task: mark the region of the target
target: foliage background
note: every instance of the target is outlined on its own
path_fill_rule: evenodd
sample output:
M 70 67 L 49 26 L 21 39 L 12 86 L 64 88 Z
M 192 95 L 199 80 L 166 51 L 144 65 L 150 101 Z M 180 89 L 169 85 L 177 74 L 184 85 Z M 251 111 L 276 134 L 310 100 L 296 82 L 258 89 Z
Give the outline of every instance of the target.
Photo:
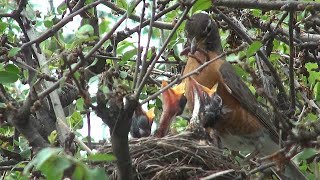
M 300 162 L 300 168 L 312 179 L 319 177 L 318 156 L 318 144 L 319 124 L 318 119 L 320 110 L 317 104 L 320 100 L 319 46 L 319 3 L 308 4 L 304 1 L 288 3 L 276 1 L 267 5 L 256 3 L 254 7 L 244 2 L 234 3 L 227 1 L 210 1 L 206 0 L 190 1 L 134 1 L 118 0 L 114 1 L 92 0 L 67 1 L 55 6 L 51 0 L 47 2 L 50 8 L 45 12 L 40 12 L 41 5 L 37 2 L 2 0 L 0 12 L 1 55 L 0 60 L 0 129 L 1 155 L 0 169 L 4 179 L 24 179 L 44 176 L 50 180 L 67 176 L 77 179 L 106 179 L 104 168 L 89 168 L 87 162 L 112 161 L 115 157 L 109 154 L 92 154 L 86 147 L 93 149 L 102 144 L 92 139 L 92 132 L 108 133 L 108 129 L 98 130 L 93 124 L 100 121 L 97 105 L 99 98 L 97 93 L 98 89 L 105 95 L 116 92 L 132 94 L 149 108 L 156 107 L 157 120 L 161 114 L 160 83 L 163 79 L 170 80 L 174 83 L 180 81 L 179 76 L 187 59 L 179 54 L 187 41 L 184 35 L 185 14 L 191 15 L 200 11 L 209 11 L 221 27 L 220 33 L 225 51 L 235 49 L 248 42 L 247 48 L 227 56 L 227 60 L 233 63 L 237 73 L 245 81 L 261 103 L 271 112 L 278 110 L 297 125 L 295 129 L 282 129 L 291 131 L 300 138 L 295 138 L 298 154 L 295 159 Z M 238 25 L 252 41 L 248 41 L 239 30 L 234 30 L 213 10 L 216 6 L 230 18 L 238 20 Z M 276 74 L 265 68 L 262 62 L 261 54 L 255 53 L 260 49 L 265 55 L 276 71 Z M 184 120 L 178 120 L 173 127 L 182 132 L 186 124 Z M 277 75 L 281 81 L 281 85 L 274 80 Z M 61 125 L 60 121 L 65 122 L 67 126 Z M 109 126 L 113 126 L 111 122 L 106 122 Z M 62 147 L 56 149 L 44 147 Z M 279 86 L 283 86 L 283 93 Z M 35 156 L 40 149 L 44 149 Z

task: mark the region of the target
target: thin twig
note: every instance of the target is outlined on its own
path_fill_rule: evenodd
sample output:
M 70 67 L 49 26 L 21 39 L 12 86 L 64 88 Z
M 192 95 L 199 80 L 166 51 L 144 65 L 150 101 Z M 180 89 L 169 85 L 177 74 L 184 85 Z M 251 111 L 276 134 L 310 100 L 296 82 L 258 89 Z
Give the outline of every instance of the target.
M 306 7 L 309 7 L 314 10 L 320 10 L 320 3 L 314 2 L 293 1 L 272 1 L 272 3 L 268 1 L 247 0 L 236 1 L 234 0 L 212 0 L 213 5 L 216 6 L 223 6 L 231 8 L 238 8 L 255 9 L 259 9 L 267 11 L 272 10 L 280 10 L 287 11 L 292 10 L 297 11 L 301 11 L 305 10 Z
M 88 53 L 85 57 L 86 60 L 92 56 L 103 44 L 106 41 L 110 39 L 112 35 L 115 31 L 120 25 L 127 17 L 127 13 L 125 13 L 121 18 L 112 28 L 105 36 L 101 39 L 97 43 Z M 135 7 L 142 1 L 140 0 L 139 0 L 135 3 Z
M 142 24 L 145 14 L 145 9 L 146 7 L 145 0 L 143 2 L 143 6 L 140 19 L 140 23 L 138 33 L 137 31 L 138 37 L 138 43 L 137 54 L 135 70 L 133 78 L 133 88 L 136 88 L 137 80 L 139 69 L 140 63 L 141 65 L 141 60 L 143 49 L 143 47 L 141 47 L 141 34 Z
M 192 1 L 189 6 L 187 6 L 179 20 L 171 32 L 163 45 L 161 49 L 155 58 L 152 62 L 146 74 L 139 85 L 138 89 L 135 92 L 134 96 L 137 98 L 138 98 L 147 79 L 147 77 L 149 77 L 156 63 L 163 53 L 172 37 L 175 33 L 180 25 L 184 20 L 185 18 L 192 6 L 195 2 L 196 1 Z
M 235 170 L 233 169 L 227 169 L 229 170 L 220 171 L 205 177 L 204 177 L 199 180 L 210 180 L 215 179 L 221 177 L 221 179 L 224 175 L 235 172 Z
M 289 13 L 289 40 L 290 52 L 289 69 L 289 78 L 290 88 L 291 106 L 291 111 L 293 111 L 294 113 L 296 104 L 294 81 L 294 52 L 293 35 L 293 19 L 294 13 L 295 12 L 291 11 Z
M 21 49 L 23 49 L 35 43 L 40 43 L 45 40 L 52 36 L 66 24 L 71 21 L 72 21 L 75 16 L 83 12 L 96 6 L 106 0 L 99 0 L 85 6 L 69 15 L 61 20 L 56 24 L 49 29 L 48 29 L 37 38 L 25 43 L 21 45 Z
M 267 163 L 260 166 L 248 172 L 247 175 L 251 175 L 257 173 L 257 172 L 261 172 L 266 169 L 272 167 L 276 165 L 276 163 L 274 162 L 269 162 L 271 163 Z
M 114 60 L 112 61 L 120 61 L 122 60 L 120 55 L 120 57 L 117 57 L 109 56 L 94 54 L 96 55 L 92 55 L 92 57 L 102 58 Z M 161 60 L 160 62 L 160 60 L 156 63 L 169 64 L 180 64 L 183 62 L 175 61 L 171 61 Z M 131 62 L 136 62 L 136 60 L 132 59 L 127 60 Z
M 155 1 L 153 1 L 152 7 L 152 11 L 149 27 L 148 37 L 147 44 L 145 51 L 145 53 L 141 62 L 142 62 L 142 65 L 141 72 L 138 79 L 137 84 L 138 85 L 139 85 L 142 79 L 143 75 L 144 75 L 147 68 L 147 57 L 150 43 L 153 30 L 154 21 L 155 9 L 156 8 L 155 5 Z M 133 87 L 137 88 L 136 86 Z
M 107 1 L 105 1 L 101 3 L 113 10 L 120 14 L 122 14 L 122 15 L 126 13 L 126 10 L 119 7 L 115 4 L 111 2 Z M 173 27 L 172 23 L 168 23 L 159 21 L 155 21 L 154 24 L 155 27 L 162 29 L 167 29 L 171 30 Z M 132 13 L 129 17 L 131 19 L 135 21 L 140 21 L 140 17 Z M 143 18 L 143 22 L 144 21 L 147 19 Z

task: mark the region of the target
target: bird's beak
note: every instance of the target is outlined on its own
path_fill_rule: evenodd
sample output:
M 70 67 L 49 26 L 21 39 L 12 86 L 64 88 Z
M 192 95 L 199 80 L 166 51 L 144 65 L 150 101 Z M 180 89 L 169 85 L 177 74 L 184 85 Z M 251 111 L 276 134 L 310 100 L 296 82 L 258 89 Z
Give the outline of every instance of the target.
M 210 98 L 216 91 L 217 93 L 218 83 L 217 83 L 211 88 L 206 87 L 198 83 L 194 78 L 190 77 L 189 78 L 189 88 L 191 89 L 192 97 L 195 101 L 196 99 L 195 93 L 196 93 L 198 98 L 199 98 L 200 102 L 200 106 L 201 106 L 205 103 L 205 99 L 204 94 L 206 93 Z
M 194 54 L 196 52 L 197 48 L 197 41 L 195 37 L 190 41 L 192 42 L 188 42 L 187 48 L 186 46 L 181 52 L 180 55 L 183 56 L 188 56 L 189 53 Z
M 212 132 L 214 126 L 216 122 L 220 117 L 220 115 L 222 112 L 222 106 L 223 106 L 221 97 L 217 94 L 218 83 L 216 84 L 211 88 L 210 89 L 200 84 L 192 78 L 189 79 L 191 88 L 194 100 L 194 107 L 192 116 L 195 120 L 199 117 L 201 126 L 205 128 L 207 132 Z
M 193 54 L 196 52 L 197 48 L 197 42 L 195 37 L 194 37 L 191 42 L 190 49 L 190 53 Z
M 155 113 L 154 112 L 155 108 L 154 107 L 150 109 L 146 112 L 146 115 L 148 119 L 150 125 L 152 125 L 154 117 L 155 117 Z
M 178 114 L 183 110 L 186 103 L 187 102 L 182 102 L 183 98 L 185 98 L 184 96 L 185 88 L 185 84 L 184 82 L 172 88 L 167 89 L 167 90 L 162 93 L 162 106 L 163 110 L 162 114 L 160 118 L 160 122 L 159 127 L 156 134 L 154 134 L 158 137 L 162 137 L 165 136 L 169 129 L 172 121 L 176 116 Z M 166 87 L 169 84 L 165 81 L 162 81 L 162 88 Z

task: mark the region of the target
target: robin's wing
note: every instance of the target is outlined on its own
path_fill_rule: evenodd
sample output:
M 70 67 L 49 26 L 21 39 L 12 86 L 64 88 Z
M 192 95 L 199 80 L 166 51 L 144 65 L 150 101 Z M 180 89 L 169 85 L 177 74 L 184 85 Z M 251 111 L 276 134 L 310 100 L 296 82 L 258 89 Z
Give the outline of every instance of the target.
M 276 142 L 278 141 L 278 134 L 275 128 L 275 127 L 270 120 L 270 115 L 267 114 L 260 106 L 256 100 L 256 99 L 248 87 L 240 78 L 235 72 L 231 64 L 227 62 L 224 62 L 220 67 L 220 73 L 226 86 L 231 90 L 231 95 L 232 93 L 233 97 L 237 99 L 243 107 L 258 118 L 263 126 L 269 131 L 272 139 Z

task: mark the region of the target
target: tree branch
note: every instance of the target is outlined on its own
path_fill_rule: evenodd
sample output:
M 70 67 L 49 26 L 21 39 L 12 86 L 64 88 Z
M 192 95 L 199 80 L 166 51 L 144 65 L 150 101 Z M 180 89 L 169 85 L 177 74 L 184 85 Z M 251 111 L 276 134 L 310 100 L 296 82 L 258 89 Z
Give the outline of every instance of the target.
M 291 111 L 295 112 L 296 100 L 295 96 L 296 96 L 294 84 L 294 53 L 295 55 L 294 51 L 293 36 L 293 28 L 294 30 L 293 23 L 293 19 L 294 11 L 290 11 L 289 14 L 289 40 L 290 52 L 289 69 L 289 77 L 290 89 L 291 107 Z
M 175 26 L 167 38 L 162 47 L 150 65 L 148 70 L 144 77 L 141 81 L 138 88 L 135 92 L 135 97 L 138 98 L 142 90 L 143 86 L 144 86 L 148 76 L 150 76 L 151 72 L 158 60 L 159 59 L 166 48 L 170 40 L 174 34 L 177 30 L 181 23 L 184 21 L 187 14 L 191 8 L 195 1 L 192 1 L 186 8 L 183 13 L 179 20 L 175 25 Z
M 120 14 L 122 14 L 122 15 L 126 13 L 126 10 L 125 10 L 121 8 L 120 8 L 113 3 L 111 2 L 106 1 L 101 3 L 113 10 Z M 173 27 L 172 23 L 168 23 L 157 21 L 154 22 L 154 27 L 156 27 L 162 29 L 167 29 L 171 30 Z M 128 17 L 131 19 L 138 22 L 140 21 L 140 17 L 134 14 L 132 14 Z M 146 21 L 145 17 L 144 19 L 143 17 L 143 21 Z
M 307 7 L 312 9 L 315 10 L 320 10 L 320 3 L 315 2 L 311 2 L 291 1 L 273 1 L 271 2 L 267 1 L 247 0 L 236 1 L 234 0 L 212 0 L 213 6 L 223 6 L 231 8 L 237 8 L 256 9 L 260 9 L 266 11 L 272 10 L 293 11 L 304 11 Z
M 92 8 L 105 1 L 106 0 L 99 0 L 87 5 L 76 11 L 66 17 L 62 19 L 56 24 L 49 29 L 48 29 L 43 33 L 39 36 L 31 41 L 22 44 L 21 49 L 23 49 L 35 43 L 39 43 L 38 44 L 52 36 L 65 25 L 69 22 L 73 20 L 73 16 L 74 17 L 79 14 Z

